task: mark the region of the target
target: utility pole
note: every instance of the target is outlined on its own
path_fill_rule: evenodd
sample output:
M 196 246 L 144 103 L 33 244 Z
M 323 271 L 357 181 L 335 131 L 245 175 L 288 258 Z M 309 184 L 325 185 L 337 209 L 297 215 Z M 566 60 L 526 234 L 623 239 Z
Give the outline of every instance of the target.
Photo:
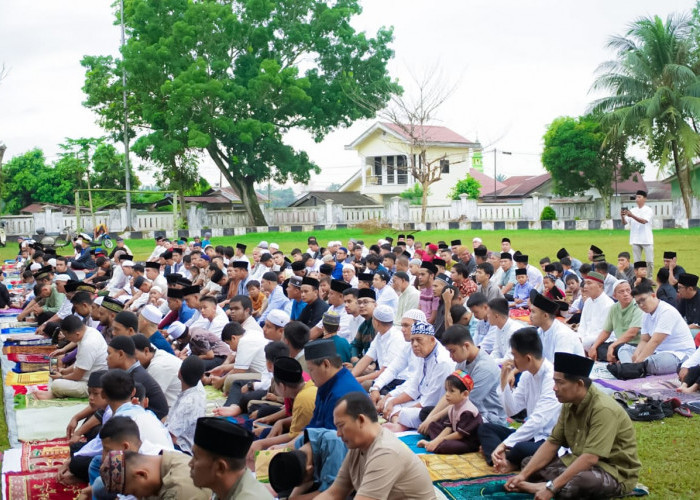
M 494 156 L 494 173 L 493 177 L 494 183 L 494 188 L 493 192 L 494 202 L 498 201 L 497 200 L 497 155 L 498 151 L 495 147 L 493 150 Z M 500 151 L 501 154 L 506 155 L 512 155 L 512 152 L 506 151 Z
M 131 195 L 129 151 L 128 124 L 127 122 L 128 116 L 126 82 L 126 72 L 123 57 L 123 49 L 125 45 L 125 33 L 124 10 L 124 0 L 120 0 L 121 29 L 122 66 L 123 104 L 123 111 L 124 115 L 123 126 L 124 157 L 125 177 L 126 203 L 126 216 L 127 220 L 125 230 L 132 230 L 131 202 Z

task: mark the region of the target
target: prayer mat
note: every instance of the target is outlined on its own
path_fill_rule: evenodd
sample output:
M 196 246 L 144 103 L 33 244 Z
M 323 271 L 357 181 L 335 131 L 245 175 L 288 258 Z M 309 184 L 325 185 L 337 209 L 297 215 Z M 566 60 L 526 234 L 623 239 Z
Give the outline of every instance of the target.
M 47 345 L 51 345 L 53 339 L 40 335 L 38 335 L 31 333 L 27 334 L 13 335 L 3 341 L 3 345 L 8 346 L 24 346 Z
M 80 405 L 87 405 L 89 402 L 87 398 L 57 398 L 46 400 L 40 400 L 25 394 L 15 394 L 14 399 L 13 397 L 15 410 L 26 409 L 51 408 Z M 40 389 L 41 385 L 38 389 L 43 390 L 48 389 L 48 385 L 45 389 Z
M 0 310 L 0 317 L 6 317 L 15 316 L 19 315 L 22 311 L 22 309 L 16 308 L 9 308 L 4 310 Z
M 44 469 L 57 469 L 66 459 L 70 457 L 70 451 L 69 444 L 67 439 L 57 439 L 49 441 L 27 442 L 22 444 L 21 466 L 23 471 L 34 471 Z
M 425 463 L 432 481 L 453 480 L 486 476 L 493 472 L 493 468 L 487 464 L 482 454 L 477 452 L 459 455 L 425 454 L 417 456 Z
M 514 493 L 506 492 L 504 486 L 508 478 L 513 476 L 513 474 L 507 474 L 505 475 L 492 475 L 467 479 L 451 480 L 442 480 L 435 483 L 438 488 L 447 498 L 453 500 L 478 499 L 498 499 L 529 500 L 533 498 L 533 495 L 525 493 Z
M 15 362 L 38 363 L 49 363 L 49 357 L 41 354 L 9 354 L 7 357 L 9 361 Z
M 49 370 L 49 363 L 47 362 L 36 363 L 24 362 L 17 362 L 12 369 L 13 372 L 18 373 L 28 373 L 41 371 L 45 371 Z
M 48 384 L 49 380 L 49 371 L 41 371 L 29 373 L 21 373 L 19 374 L 11 371 L 6 374 L 5 383 L 6 386 L 23 385 L 31 385 Z
M 28 334 L 26 333 L 33 334 L 36 332 L 36 327 L 32 327 L 26 326 L 28 327 L 8 327 L 0 329 L 0 334 Z
M 286 447 L 287 448 L 272 450 L 263 450 L 255 452 L 255 475 L 257 480 L 262 483 L 269 483 L 269 465 L 273 457 L 277 454 L 283 452 L 291 451 L 292 448 Z
M 85 404 L 75 404 L 68 406 L 54 407 L 49 409 L 45 408 L 31 408 L 15 411 L 16 418 L 17 440 L 23 442 L 41 441 L 61 438 L 65 437 L 66 428 L 72 417 L 78 412 L 85 408 Z
M 666 374 L 646 377 L 637 379 L 623 380 L 610 380 L 598 379 L 594 381 L 599 384 L 615 391 L 628 391 L 663 401 L 670 398 L 677 398 L 682 402 L 691 402 L 698 399 L 698 393 L 686 394 L 676 392 L 676 388 L 681 386 L 677 374 Z
M 405 433 L 407 434 L 397 436 L 414 454 L 419 455 L 427 454 L 428 453 L 425 448 L 419 447 L 417 445 L 418 441 L 426 438 L 418 433 Z
M 18 354 L 41 354 L 48 355 L 52 352 L 58 348 L 54 345 L 9 345 L 7 346 L 3 346 L 2 353 L 6 355 L 17 353 Z
M 46 499 L 57 500 L 71 500 L 75 499 L 83 488 L 87 486 L 86 484 L 79 484 L 68 486 L 62 484 L 57 481 L 57 469 L 47 470 L 24 472 L 9 472 L 5 474 L 6 482 L 7 500 L 42 500 Z

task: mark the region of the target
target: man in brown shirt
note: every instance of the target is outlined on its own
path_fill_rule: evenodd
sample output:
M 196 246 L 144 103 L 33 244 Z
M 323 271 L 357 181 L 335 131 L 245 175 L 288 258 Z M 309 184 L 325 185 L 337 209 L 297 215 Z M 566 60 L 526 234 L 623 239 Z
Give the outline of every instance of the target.
M 352 491 L 356 491 L 355 500 L 388 500 L 411 499 L 429 500 L 436 498 L 427 469 L 418 457 L 412 452 L 392 433 L 379 424 L 376 409 L 366 393 L 358 392 L 351 392 L 339 399 L 334 409 L 334 420 L 338 435 L 348 447 L 349 451 L 332 486 L 315 498 L 320 500 L 333 499 L 341 500 L 347 498 Z

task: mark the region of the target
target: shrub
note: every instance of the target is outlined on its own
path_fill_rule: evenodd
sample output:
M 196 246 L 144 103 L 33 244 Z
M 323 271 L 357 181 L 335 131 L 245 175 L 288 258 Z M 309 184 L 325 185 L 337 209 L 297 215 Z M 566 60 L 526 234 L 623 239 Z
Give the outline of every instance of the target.
M 541 221 L 546 220 L 556 220 L 557 218 L 555 210 L 550 206 L 545 206 L 547 207 L 544 207 L 541 213 L 540 219 Z
M 402 192 L 399 196 L 403 199 L 409 200 L 410 205 L 421 205 L 422 203 L 423 189 L 420 183 L 415 183 L 413 187 L 409 188 Z
M 478 199 L 480 195 L 481 183 L 476 179 L 468 175 L 463 179 L 459 180 L 450 191 L 449 194 L 451 200 L 459 200 L 461 194 L 467 194 L 469 199 Z

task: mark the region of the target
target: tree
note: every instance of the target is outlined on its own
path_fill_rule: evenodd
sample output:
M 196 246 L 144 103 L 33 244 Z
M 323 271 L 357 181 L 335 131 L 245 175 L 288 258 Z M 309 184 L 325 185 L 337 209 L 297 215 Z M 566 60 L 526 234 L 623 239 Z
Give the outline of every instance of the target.
M 690 170 L 700 149 L 700 136 L 697 131 L 696 122 L 700 113 L 700 82 L 698 78 L 698 54 L 693 52 L 693 43 L 690 34 L 694 25 L 688 16 L 669 16 L 665 23 L 657 16 L 651 18 L 643 18 L 633 23 L 624 37 L 616 36 L 610 39 L 608 46 L 616 51 L 616 59 L 600 65 L 593 89 L 608 91 L 611 95 L 594 101 L 591 106 L 591 111 L 606 113 L 605 122 L 610 125 L 611 136 L 625 136 L 647 145 L 649 159 L 677 175 L 687 218 L 691 216 L 690 199 L 691 193 Z
M 28 152 L 10 159 L 4 166 L 2 172 L 2 184 L 0 184 L 0 194 L 5 203 L 4 209 L 5 213 L 16 214 L 24 207 L 36 201 L 34 196 L 44 172 L 48 167 L 42 150 L 37 148 Z
M 598 190 L 605 204 L 606 217 L 610 218 L 610 204 L 616 181 L 626 180 L 635 173 L 641 174 L 645 168 L 642 163 L 629 158 L 626 154 L 627 142 L 626 138 L 608 139 L 609 133 L 603 126 L 598 118 L 591 115 L 577 118 L 567 117 L 560 117 L 554 120 L 544 135 L 544 148 L 542 156 L 542 162 L 546 170 L 551 174 L 555 192 L 560 195 L 569 196 L 582 194 L 591 187 Z
M 407 189 L 398 195 L 403 199 L 408 200 L 411 205 L 421 205 L 425 197 L 423 188 L 420 183 L 415 183 L 412 187 Z
M 292 128 L 301 128 L 311 132 L 318 142 L 335 127 L 373 116 L 367 109 L 357 105 L 349 96 L 356 93 L 380 107 L 388 101 L 390 93 L 399 87 L 389 79 L 386 66 L 393 53 L 388 46 L 392 39 L 391 29 L 380 29 L 375 38 L 356 32 L 349 23 L 361 10 L 358 0 L 296 0 L 291 2 L 228 0 L 205 0 L 197 2 L 182 0 L 126 0 L 125 17 L 129 38 L 122 51 L 122 62 L 103 57 L 85 58 L 87 106 L 99 113 L 102 123 L 114 127 L 122 122 L 116 110 L 115 90 L 119 88 L 120 68 L 123 63 L 128 75 L 130 126 L 155 149 L 165 140 L 171 155 L 194 151 L 206 151 L 242 201 L 255 225 L 267 225 L 255 194 L 255 183 L 269 179 L 281 184 L 291 179 L 295 183 L 308 183 L 311 171 L 320 172 L 303 151 L 297 151 L 282 142 L 283 133 Z
M 270 203 L 271 207 L 276 208 L 282 208 L 287 207 L 297 199 L 292 188 L 288 187 L 289 188 L 276 188 L 270 190 Z
M 482 184 L 476 179 L 467 174 L 465 178 L 458 181 L 449 192 L 450 199 L 455 200 L 459 200 L 461 194 L 467 194 L 469 199 L 478 199 L 480 196 Z

